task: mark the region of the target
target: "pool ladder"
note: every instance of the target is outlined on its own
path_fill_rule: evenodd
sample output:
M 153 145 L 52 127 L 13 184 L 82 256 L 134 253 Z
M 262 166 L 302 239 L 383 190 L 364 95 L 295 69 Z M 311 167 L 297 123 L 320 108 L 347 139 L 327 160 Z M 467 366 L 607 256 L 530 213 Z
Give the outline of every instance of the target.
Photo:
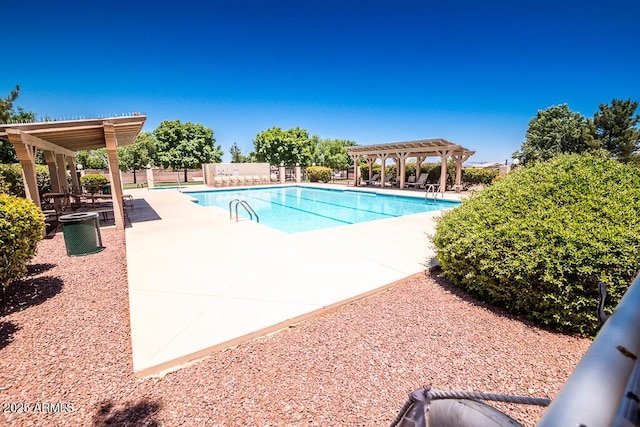
M 233 219 L 232 212 L 232 205 L 236 206 L 235 207 L 235 214 L 236 222 L 240 221 L 239 220 L 238 211 L 238 207 L 241 206 L 246 210 L 249 215 L 252 221 L 255 214 L 256 223 L 257 221 L 259 224 L 259 217 L 253 208 L 249 204 L 246 200 L 234 199 L 229 202 L 229 211 L 230 219 Z
M 438 189 L 439 185 L 437 184 L 427 184 L 426 188 L 425 197 L 425 202 L 429 200 L 429 195 L 433 193 L 432 201 L 433 199 L 433 203 L 436 203 L 436 201 L 438 194 Z

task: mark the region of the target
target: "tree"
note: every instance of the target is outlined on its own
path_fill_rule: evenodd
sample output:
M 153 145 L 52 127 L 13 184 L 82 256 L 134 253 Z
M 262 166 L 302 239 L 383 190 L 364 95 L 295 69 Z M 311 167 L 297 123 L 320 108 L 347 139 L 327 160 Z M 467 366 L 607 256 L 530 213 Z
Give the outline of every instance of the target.
M 25 111 L 20 107 L 14 108 L 13 102 L 19 97 L 20 88 L 17 84 L 15 90 L 12 90 L 6 98 L 0 98 L 0 123 L 19 122 L 31 122 L 35 121 L 36 117 L 35 113 Z M 17 163 L 18 161 L 13 145 L 8 140 L 0 140 L 0 163 Z
M 151 162 L 150 147 L 152 152 L 155 141 L 150 132 L 143 132 L 138 135 L 135 142 L 131 145 L 118 147 L 118 155 L 119 169 L 125 171 L 132 170 L 133 172 L 134 183 L 137 183 L 136 170 L 143 169 L 147 167 Z
M 307 131 L 298 127 L 287 130 L 283 130 L 279 127 L 274 127 L 258 134 L 254 141 L 254 152 L 256 157 L 259 162 L 267 162 L 273 165 L 278 165 L 281 163 L 291 166 L 297 164 L 304 166 L 310 166 L 313 149 L 312 142 Z
M 601 147 L 610 152 L 613 157 L 625 163 L 629 162 L 635 158 L 634 154 L 640 149 L 640 131 L 636 126 L 640 121 L 640 115 L 635 113 L 639 103 L 630 99 L 626 100 L 613 99 L 611 104 L 600 104 L 599 111 L 594 114 L 593 122 L 594 128 L 594 134 Z
M 346 147 L 357 145 L 353 141 L 337 139 L 319 139 L 316 135 L 314 137 L 317 142 L 313 153 L 312 160 L 316 165 L 325 166 L 334 169 L 347 169 L 352 162 L 346 151 Z
M 90 150 L 83 150 L 76 152 L 76 164 L 81 165 L 85 169 L 108 169 L 108 163 L 107 156 L 105 147 L 100 149 Z
M 579 113 L 571 111 L 566 103 L 562 105 L 553 106 L 541 111 L 529 122 L 529 127 L 526 133 L 526 140 L 522 145 L 520 150 L 514 153 L 513 157 L 517 159 L 523 164 L 547 160 L 561 153 L 583 153 L 597 149 L 597 143 L 593 137 L 588 121 Z
M 213 130 L 205 127 L 200 124 L 196 124 L 189 122 L 183 124 L 178 120 L 172 121 L 163 121 L 153 133 L 158 143 L 158 153 L 157 157 L 160 163 L 165 167 L 170 167 L 174 169 L 184 169 L 184 174 L 185 182 L 187 179 L 187 169 L 192 168 L 198 168 L 204 163 L 220 162 L 223 153 L 220 146 L 214 146 L 215 140 Z
M 249 156 L 247 156 L 243 155 L 241 150 L 238 146 L 237 143 L 234 142 L 232 146 L 229 151 L 229 152 L 231 156 L 231 162 L 234 163 L 242 163 L 249 162 Z

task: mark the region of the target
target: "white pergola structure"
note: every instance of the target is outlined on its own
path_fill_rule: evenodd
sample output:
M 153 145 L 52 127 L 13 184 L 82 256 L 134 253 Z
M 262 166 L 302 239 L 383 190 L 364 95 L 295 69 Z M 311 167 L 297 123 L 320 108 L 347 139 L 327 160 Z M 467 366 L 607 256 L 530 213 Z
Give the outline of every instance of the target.
M 26 197 L 33 201 L 36 205 L 40 206 L 40 196 L 37 184 L 35 167 L 36 149 L 42 150 L 50 172 L 52 192 L 60 193 L 67 192 L 67 170 L 71 171 L 72 191 L 77 194 L 80 188 L 76 172 L 75 153 L 81 150 L 89 150 L 106 147 L 110 177 L 111 193 L 113 197 L 114 216 L 116 229 L 124 230 L 124 215 L 122 203 L 122 187 L 117 156 L 117 147 L 132 144 L 146 122 L 146 116 L 135 113 L 133 115 L 107 118 L 8 124 L 0 124 L 0 138 L 9 140 L 15 148 L 16 154 L 22 166 Z
M 365 146 L 351 146 L 346 149 L 354 164 L 355 187 L 359 185 L 358 167 L 357 166 L 359 158 L 363 157 L 369 166 L 369 179 L 372 179 L 372 166 L 379 158 L 382 164 L 380 182 L 385 183 L 385 168 L 386 160 L 390 158 L 396 162 L 401 189 L 405 188 L 405 167 L 407 158 L 416 158 L 417 165 L 416 170 L 416 181 L 419 177 L 421 164 L 429 157 L 439 157 L 441 163 L 440 192 L 444 193 L 446 189 L 447 163 L 450 157 L 456 166 L 456 186 L 461 186 L 462 165 L 474 152 L 442 138 L 378 144 Z

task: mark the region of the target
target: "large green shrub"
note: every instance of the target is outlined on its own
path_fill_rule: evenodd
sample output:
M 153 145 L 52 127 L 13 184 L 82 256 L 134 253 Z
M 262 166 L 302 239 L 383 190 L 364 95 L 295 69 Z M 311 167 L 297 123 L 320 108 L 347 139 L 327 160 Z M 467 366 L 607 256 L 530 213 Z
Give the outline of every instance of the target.
M 610 294 L 607 303 L 608 312 L 615 306 L 640 269 L 640 169 L 611 160 L 574 154 L 559 156 L 549 161 L 513 172 L 445 215 L 438 221 L 433 241 L 437 249 L 437 258 L 446 277 L 454 283 L 485 301 L 505 308 L 513 313 L 558 330 L 592 335 L 600 328 L 595 314 L 598 298 L 597 283 L 603 280 Z
M 310 182 L 317 182 L 321 181 L 326 183 L 330 181 L 332 176 L 332 172 L 331 168 L 320 166 L 311 166 L 306 168 L 306 173 L 307 177 Z
M 0 181 L 4 181 L 7 187 L 6 193 L 20 197 L 25 197 L 25 192 L 24 183 L 22 175 L 22 168 L 20 164 L 0 164 Z M 36 165 L 36 177 L 38 188 L 40 194 L 51 192 L 51 184 L 48 167 L 45 165 Z
M 108 179 L 104 175 L 98 174 L 88 174 L 81 177 L 81 184 L 85 191 L 91 193 L 96 193 L 100 191 L 102 187 L 109 183 Z
M 45 226 L 44 217 L 40 209 L 30 200 L 5 194 L 0 194 L 0 285 L 5 289 L 12 280 L 22 277 L 26 272 L 26 265 L 36 253 L 37 243 L 42 239 Z

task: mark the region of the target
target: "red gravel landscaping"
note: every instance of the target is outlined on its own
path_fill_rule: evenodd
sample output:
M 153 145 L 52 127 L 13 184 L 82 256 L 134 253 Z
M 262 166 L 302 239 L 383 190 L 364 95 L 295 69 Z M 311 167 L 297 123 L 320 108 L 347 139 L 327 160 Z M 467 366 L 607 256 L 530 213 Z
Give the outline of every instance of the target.
M 87 257 L 67 257 L 61 233 L 40 243 L 27 277 L 10 285 L 0 309 L 0 425 L 32 426 L 143 425 L 191 426 L 262 425 L 352 425 L 381 426 L 390 424 L 411 391 L 431 384 L 440 390 L 466 390 L 553 398 L 592 341 L 549 332 L 490 309 L 459 292 L 444 280 L 429 274 L 414 276 L 385 291 L 281 331 L 213 355 L 193 365 L 159 378 L 137 380 L 132 372 L 127 279 L 124 235 L 112 228 L 101 229 L 105 251 Z M 525 425 L 534 425 L 544 408 L 501 404 L 496 406 Z

